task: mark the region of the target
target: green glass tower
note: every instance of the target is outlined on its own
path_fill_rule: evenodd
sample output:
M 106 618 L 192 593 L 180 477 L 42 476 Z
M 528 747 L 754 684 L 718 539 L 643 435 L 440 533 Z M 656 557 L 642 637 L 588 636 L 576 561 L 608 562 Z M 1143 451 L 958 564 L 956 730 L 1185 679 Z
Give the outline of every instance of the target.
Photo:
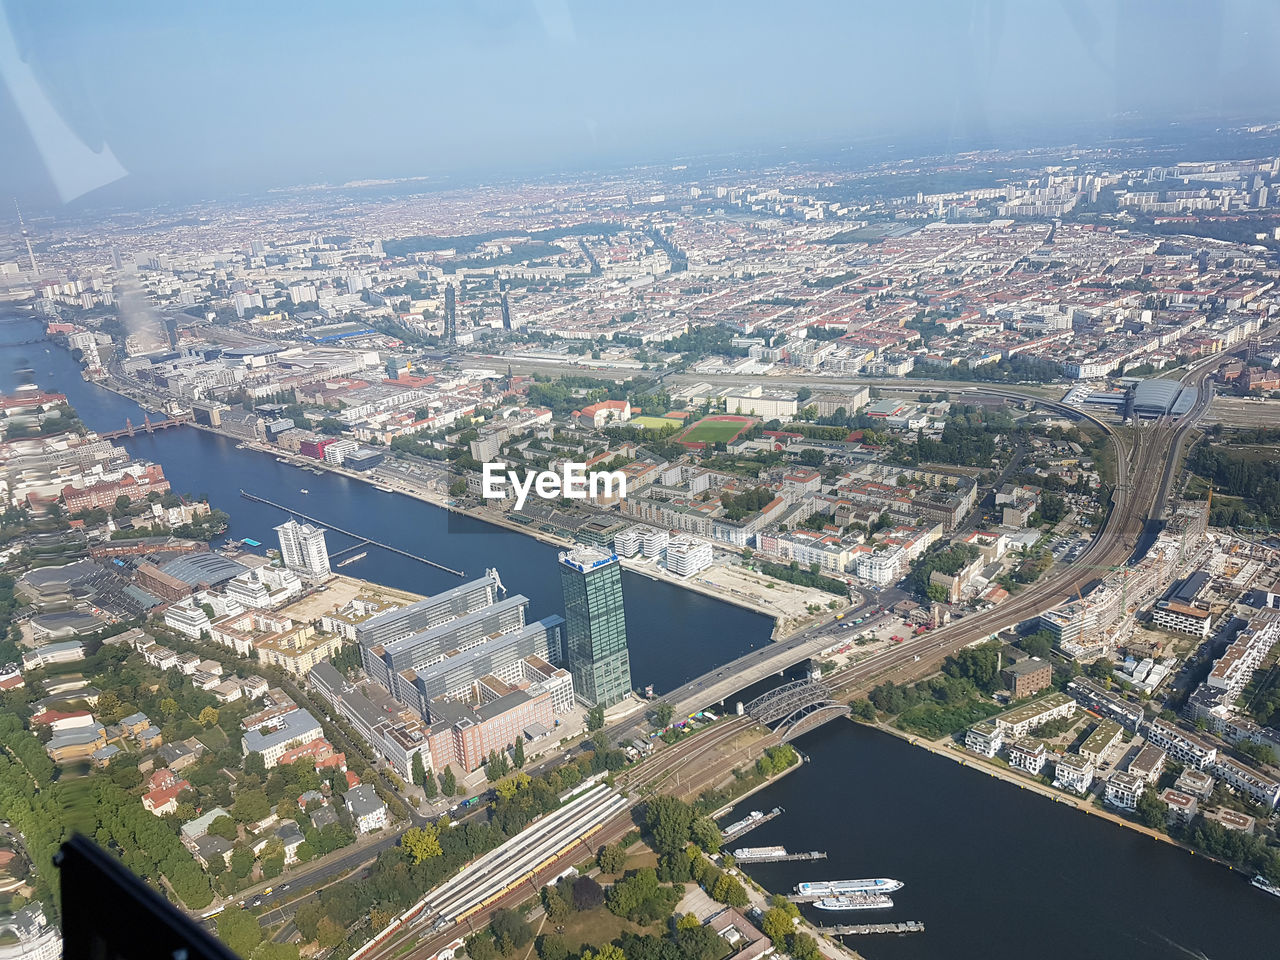
M 589 706 L 609 706 L 623 700 L 632 690 L 626 630 L 620 563 L 617 556 L 608 550 L 585 545 L 558 554 L 566 614 L 565 663 L 572 677 L 577 699 Z

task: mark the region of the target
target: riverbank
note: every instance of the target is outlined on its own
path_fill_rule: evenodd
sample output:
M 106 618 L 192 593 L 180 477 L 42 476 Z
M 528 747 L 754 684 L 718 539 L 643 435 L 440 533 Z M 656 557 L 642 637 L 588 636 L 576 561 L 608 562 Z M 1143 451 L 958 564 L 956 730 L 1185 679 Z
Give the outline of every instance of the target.
M 192 427 L 237 443 L 240 448 L 270 456 L 299 468 L 327 472 L 365 483 L 381 491 L 403 495 L 446 511 L 473 519 L 508 531 L 525 535 L 545 544 L 564 549 L 574 547 L 575 541 L 533 526 L 516 522 L 501 514 L 478 507 L 471 508 L 460 506 L 453 499 L 430 488 L 400 479 L 350 470 L 264 444 L 231 435 L 205 425 L 190 423 Z M 674 576 L 652 564 L 620 556 L 622 566 L 634 573 L 769 617 L 774 621 L 770 640 L 783 640 L 811 624 L 790 622 L 785 627 L 779 611 L 764 604 L 753 602 L 750 598 L 690 579 Z M 132 400 L 137 398 L 113 390 Z
M 948 740 L 931 741 L 910 734 L 883 723 L 865 724 L 938 756 L 951 760 L 960 766 L 975 770 L 1053 801 L 1073 808 L 1095 818 L 1110 822 L 1184 851 L 1190 855 L 1223 867 L 1233 872 L 1240 873 L 1230 864 L 1210 855 L 1198 852 L 1188 845 L 1163 832 L 1134 821 L 1110 810 L 1096 806 L 1090 799 L 1055 789 L 1007 767 L 999 765 Z M 863 722 L 851 719 L 855 723 Z

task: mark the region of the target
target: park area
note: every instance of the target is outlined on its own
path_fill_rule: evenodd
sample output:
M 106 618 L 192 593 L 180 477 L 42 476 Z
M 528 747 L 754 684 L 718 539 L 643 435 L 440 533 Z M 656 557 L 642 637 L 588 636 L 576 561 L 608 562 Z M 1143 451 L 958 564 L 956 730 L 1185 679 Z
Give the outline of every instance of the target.
M 756 421 L 751 417 L 721 415 L 703 418 L 689 428 L 677 438 L 682 444 L 711 444 L 731 441 Z

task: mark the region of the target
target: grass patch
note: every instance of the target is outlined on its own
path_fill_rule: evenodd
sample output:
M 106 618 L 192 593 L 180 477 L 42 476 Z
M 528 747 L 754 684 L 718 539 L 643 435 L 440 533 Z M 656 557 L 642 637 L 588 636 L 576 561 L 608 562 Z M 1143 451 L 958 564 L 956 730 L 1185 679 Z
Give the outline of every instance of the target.
M 657 416 L 641 415 L 632 417 L 626 424 L 644 429 L 667 430 L 676 430 L 682 425 L 679 419 Z
M 218 726 L 213 726 L 202 731 L 197 735 L 197 739 L 209 749 L 216 752 L 225 749 L 229 741 L 227 735 Z
M 696 423 L 680 437 L 681 441 L 710 443 L 727 442 L 735 438 L 741 432 L 753 422 L 746 418 L 732 419 L 722 419 L 704 418 Z
M 624 932 L 640 934 L 648 933 L 660 936 L 664 933 L 663 924 L 643 926 L 625 918 L 617 916 L 602 906 L 589 910 L 570 914 L 561 925 L 563 929 L 562 935 L 570 949 L 576 953 L 584 947 L 592 947 L 613 942 Z

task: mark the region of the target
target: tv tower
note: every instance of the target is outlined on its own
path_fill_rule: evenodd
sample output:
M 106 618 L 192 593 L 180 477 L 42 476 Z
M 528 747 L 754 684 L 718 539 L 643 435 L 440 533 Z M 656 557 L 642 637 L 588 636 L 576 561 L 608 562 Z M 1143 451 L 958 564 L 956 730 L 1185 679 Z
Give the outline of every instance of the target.
M 21 234 L 24 239 L 30 262 L 31 271 L 34 279 L 39 273 L 37 264 L 32 245 L 29 232 L 25 225 L 16 196 L 14 199 L 15 210 L 17 213 Z

